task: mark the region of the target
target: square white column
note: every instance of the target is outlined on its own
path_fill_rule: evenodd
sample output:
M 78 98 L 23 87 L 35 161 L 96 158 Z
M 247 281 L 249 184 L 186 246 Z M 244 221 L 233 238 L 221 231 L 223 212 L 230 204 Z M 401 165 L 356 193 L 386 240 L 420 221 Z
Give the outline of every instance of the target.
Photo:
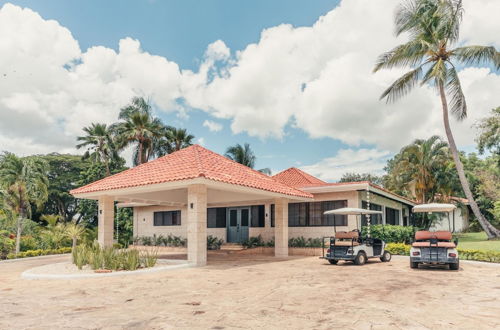
M 197 184 L 188 186 L 187 207 L 187 226 L 188 262 L 196 266 L 204 266 L 207 262 L 207 186 Z
M 275 208 L 275 257 L 288 257 L 288 199 L 282 198 L 278 198 L 274 200 Z
M 110 196 L 104 196 L 99 198 L 98 203 L 98 241 L 101 247 L 108 247 L 113 245 L 114 221 L 114 198 Z

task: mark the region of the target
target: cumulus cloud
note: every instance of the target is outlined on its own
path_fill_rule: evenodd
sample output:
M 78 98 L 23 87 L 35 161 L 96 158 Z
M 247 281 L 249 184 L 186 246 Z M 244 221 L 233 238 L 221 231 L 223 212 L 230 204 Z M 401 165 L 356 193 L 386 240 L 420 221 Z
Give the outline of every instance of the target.
M 205 120 L 202 125 L 205 127 L 206 127 L 212 132 L 217 132 L 222 130 L 223 126 L 223 125 L 217 122 L 216 122 L 209 120 Z
M 75 136 L 81 134 L 81 128 L 93 122 L 111 123 L 116 119 L 119 109 L 135 95 L 144 96 L 164 111 L 173 111 L 185 118 L 190 108 L 197 108 L 216 118 L 231 120 L 232 133 L 244 133 L 261 138 L 285 138 L 289 126 L 303 130 L 313 138 L 327 137 L 337 139 L 354 148 L 360 145 L 371 145 L 376 149 L 394 152 L 413 139 L 443 133 L 439 101 L 434 91 L 428 87 L 419 88 L 400 102 L 389 105 L 377 99 L 383 90 L 403 72 L 395 70 L 372 74 L 373 63 L 379 54 L 404 41 L 393 34 L 393 10 L 400 0 L 344 0 L 335 8 L 321 17 L 311 26 L 300 27 L 284 24 L 263 30 L 257 43 L 250 44 L 243 50 L 232 52 L 221 39 L 208 45 L 198 70 L 181 70 L 176 63 L 142 50 L 139 41 L 130 38 L 120 39 L 118 51 L 98 45 L 82 51 L 69 30 L 53 20 L 46 20 L 34 11 L 6 3 L 0 11 L 0 149 L 15 148 L 18 153 L 46 152 L 55 150 L 74 151 Z M 471 128 L 477 119 L 486 116 L 490 108 L 500 105 L 499 75 L 487 68 L 466 68 L 459 72 L 469 105 L 469 118 L 461 123 L 453 122 L 458 144 L 463 147 L 472 144 L 476 132 Z M 495 15 L 500 11 L 500 0 L 466 0 L 462 38 L 464 42 L 499 45 L 500 24 Z M 220 129 L 216 121 L 208 120 L 203 124 L 213 131 Z
M 177 64 L 159 56 L 155 56 L 141 50 L 139 41 L 128 38 L 119 41 L 119 52 L 98 45 L 83 52 L 69 30 L 52 20 L 45 20 L 36 12 L 6 3 L 0 10 L 0 73 L 0 139 L 2 149 L 15 149 L 19 154 L 40 153 L 52 151 L 74 152 L 75 137 L 81 134 L 82 127 L 94 122 L 110 123 L 116 120 L 120 108 L 129 102 L 132 96 L 138 95 L 146 97 L 166 111 L 177 109 L 176 100 L 180 95 L 179 85 L 180 71 Z
M 341 178 L 343 174 L 350 172 L 359 173 L 368 173 L 376 175 L 380 175 L 388 159 L 391 154 L 389 151 L 362 148 L 357 150 L 351 149 L 340 149 L 335 156 L 324 159 L 315 164 L 300 167 L 304 171 L 320 178 L 325 181 L 337 181 Z

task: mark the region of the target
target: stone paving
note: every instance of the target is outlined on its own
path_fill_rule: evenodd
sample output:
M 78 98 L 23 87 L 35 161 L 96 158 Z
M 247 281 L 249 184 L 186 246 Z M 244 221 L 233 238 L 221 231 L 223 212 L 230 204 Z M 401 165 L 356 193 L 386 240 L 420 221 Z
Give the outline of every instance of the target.
M 249 328 L 254 329 L 332 329 L 445 329 L 452 328 L 475 329 L 500 328 L 500 266 L 462 263 L 459 272 L 436 269 L 411 270 L 405 257 L 396 257 L 389 263 L 374 261 L 362 266 L 341 263 L 335 267 L 316 257 L 291 257 L 287 259 L 277 259 L 272 256 L 209 254 L 207 267 L 178 269 L 166 272 L 132 276 L 86 279 L 56 280 L 27 280 L 19 278 L 22 272 L 33 267 L 67 261 L 69 256 L 56 256 L 48 258 L 7 263 L 0 262 L 0 329 L 217 329 Z

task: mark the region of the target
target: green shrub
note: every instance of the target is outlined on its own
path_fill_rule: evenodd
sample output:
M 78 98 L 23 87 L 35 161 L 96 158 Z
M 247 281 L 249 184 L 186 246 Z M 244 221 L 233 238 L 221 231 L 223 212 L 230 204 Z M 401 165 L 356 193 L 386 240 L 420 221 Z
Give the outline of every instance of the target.
M 0 259 L 5 259 L 10 253 L 14 251 L 15 247 L 15 240 L 11 238 L 10 239 L 10 235 L 7 231 L 4 231 L 0 232 Z
M 187 239 L 182 237 L 169 234 L 168 236 L 159 235 L 159 236 L 154 235 L 152 236 L 147 236 L 137 237 L 132 241 L 136 244 L 147 246 L 155 246 L 178 247 L 183 247 L 187 245 Z
M 158 258 L 158 252 L 154 250 L 152 251 L 146 250 L 148 251 L 143 251 L 140 256 L 140 264 L 144 267 L 146 268 L 153 267 L 155 266 Z
M 207 249 L 210 250 L 219 250 L 224 242 L 223 240 L 211 235 L 208 235 L 207 238 Z
M 7 255 L 7 259 L 11 259 L 22 258 L 40 256 L 48 255 L 63 254 L 70 253 L 71 251 L 71 247 L 61 247 L 63 248 L 53 249 L 44 249 L 30 250 L 22 252 L 16 255 L 15 253 L 11 253 Z
M 311 238 L 305 239 L 302 235 L 301 237 L 291 238 L 289 239 L 288 246 L 291 247 L 298 247 L 302 248 L 306 247 L 310 248 L 321 247 L 322 245 L 322 239 L 320 238 Z
M 129 250 L 125 252 L 127 253 L 122 253 L 123 259 L 123 261 L 122 266 L 124 270 L 135 270 L 139 268 L 140 266 L 140 258 L 139 251 L 137 250 Z
M 403 243 L 388 243 L 386 246 L 386 250 L 392 254 L 397 255 L 409 255 L 410 253 L 410 245 L 407 245 Z
M 388 225 L 371 225 L 370 228 L 371 237 L 380 239 L 388 243 L 404 243 L 408 244 L 412 242 L 414 237 L 414 232 L 417 230 L 410 226 Z M 363 226 L 361 232 L 363 238 L 366 238 L 367 234 L 367 226 Z
M 265 242 L 263 240 L 261 235 L 260 235 L 256 237 L 251 237 L 240 244 L 246 248 L 251 248 L 265 246 Z

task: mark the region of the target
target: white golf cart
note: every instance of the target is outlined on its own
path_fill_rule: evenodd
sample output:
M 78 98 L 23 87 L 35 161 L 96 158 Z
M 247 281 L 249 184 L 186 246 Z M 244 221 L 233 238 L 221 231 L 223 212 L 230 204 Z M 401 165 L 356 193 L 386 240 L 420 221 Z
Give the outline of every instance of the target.
M 379 239 L 370 237 L 370 222 L 368 217 L 367 228 L 368 226 L 367 238 L 363 239 L 360 232 L 358 222 L 358 216 L 365 215 L 383 214 L 381 211 L 370 210 L 358 208 L 342 208 L 324 212 L 325 215 L 356 215 L 356 229 L 349 232 L 341 231 L 337 232 L 335 222 L 334 225 L 335 236 L 329 237 L 323 237 L 323 248 L 322 259 L 327 259 L 332 264 L 337 264 L 339 260 L 352 261 L 357 265 L 362 265 L 366 263 L 369 258 L 379 258 L 383 262 L 389 262 L 391 259 L 391 254 L 385 250 L 386 243 Z M 325 240 L 328 239 L 329 248 L 325 251 Z
M 456 209 L 456 206 L 452 204 L 431 203 L 418 205 L 413 208 L 413 213 L 448 213 L 448 221 L 450 231 L 416 231 L 415 238 L 410 250 L 410 268 L 417 269 L 419 264 L 443 265 L 449 265 L 449 269 L 454 270 L 459 270 L 459 257 L 457 249 L 458 240 L 452 241 L 452 230 L 450 220 L 450 213 Z

